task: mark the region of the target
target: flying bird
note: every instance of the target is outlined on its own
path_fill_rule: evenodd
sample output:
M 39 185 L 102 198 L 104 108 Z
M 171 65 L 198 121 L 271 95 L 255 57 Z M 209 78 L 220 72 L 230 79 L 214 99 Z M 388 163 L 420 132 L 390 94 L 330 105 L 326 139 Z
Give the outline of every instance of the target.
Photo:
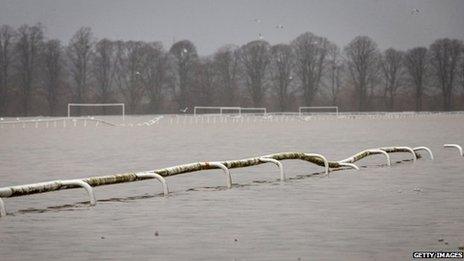
M 416 15 L 420 13 L 420 10 L 416 8 L 415 8 L 411 10 L 411 15 Z
M 263 37 L 261 33 L 258 34 L 258 39 L 261 40 L 263 40 Z
M 275 26 L 277 27 L 275 28 L 279 29 L 283 29 L 284 27 L 284 26 L 280 24 Z
M 188 107 L 184 108 L 186 109 L 181 109 L 179 110 L 183 113 L 186 113 L 188 109 Z
M 259 19 L 254 19 L 253 21 L 257 23 L 260 23 L 262 21 Z

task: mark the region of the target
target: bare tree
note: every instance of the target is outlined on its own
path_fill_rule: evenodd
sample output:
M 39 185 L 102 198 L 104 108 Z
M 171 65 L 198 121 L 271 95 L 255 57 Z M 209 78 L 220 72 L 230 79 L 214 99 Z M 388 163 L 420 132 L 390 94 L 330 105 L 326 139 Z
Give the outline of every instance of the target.
M 214 104 L 214 99 L 216 95 L 215 85 L 216 83 L 216 77 L 213 62 L 211 58 L 203 58 L 198 61 L 196 68 L 196 76 L 197 74 L 195 88 L 197 95 L 197 104 L 205 106 L 210 106 Z
M 427 70 L 427 48 L 423 47 L 417 47 L 407 51 L 405 58 L 405 64 L 410 77 L 414 83 L 416 107 L 416 111 L 422 110 L 422 98 L 424 90 L 424 81 L 426 76 Z
M 462 99 L 464 102 L 464 58 L 461 59 L 460 70 L 460 83 L 462 88 L 461 92 L 462 92 L 463 99 Z
M 319 37 L 309 32 L 306 32 L 297 37 L 292 43 L 296 54 L 296 72 L 301 82 L 301 86 L 303 93 L 303 98 L 305 106 L 310 106 L 314 98 L 318 91 L 322 76 L 328 50 L 330 44 L 326 38 Z
M 107 39 L 102 39 L 96 43 L 95 48 L 95 54 L 93 57 L 92 70 L 96 85 L 95 88 L 97 94 L 97 98 L 98 102 L 102 103 L 106 103 L 110 101 L 112 96 L 112 84 L 114 76 L 115 70 L 115 50 L 113 42 Z M 105 107 L 103 107 L 103 111 L 105 114 Z
M 191 89 L 190 89 L 194 82 L 194 69 L 196 62 L 197 64 L 198 56 L 195 45 L 193 43 L 187 40 L 184 40 L 174 43 L 170 49 L 170 53 L 173 55 L 176 67 L 176 71 L 177 85 L 179 92 L 177 96 L 178 103 L 180 108 L 182 109 L 189 105 L 191 97 L 190 96 Z
M 43 65 L 44 72 L 43 76 L 44 80 L 44 87 L 48 104 L 49 110 L 50 115 L 55 115 L 57 106 L 59 93 L 58 93 L 62 76 L 62 69 L 63 65 L 62 58 L 62 48 L 61 44 L 59 40 L 48 40 L 44 45 L 43 51 L 43 55 L 44 67 Z
M 451 110 L 453 106 L 452 104 L 453 92 L 458 65 L 463 48 L 463 44 L 462 41 L 455 39 L 450 39 L 447 38 L 443 39 L 438 39 L 430 46 L 430 50 L 432 58 L 432 65 L 434 69 L 436 77 L 440 85 L 443 97 L 443 109 L 447 111 Z
M 216 73 L 218 80 L 218 85 L 222 92 L 221 103 L 227 106 L 231 106 L 236 105 L 237 101 L 238 91 L 239 63 L 239 53 L 236 47 L 231 45 L 220 48 L 214 55 L 213 60 Z
M 265 90 L 265 85 L 267 69 L 270 62 L 269 45 L 266 41 L 258 40 L 256 41 L 252 41 L 241 47 L 240 52 L 240 57 L 241 63 L 243 67 L 245 77 L 246 85 L 250 94 L 254 106 L 262 106 L 264 102 Z
M 353 82 L 355 86 L 358 102 L 358 110 L 366 110 L 368 101 L 368 90 L 377 76 L 378 69 L 379 53 L 376 43 L 370 38 L 366 36 L 358 36 L 349 43 L 344 49 L 347 61 L 347 65 Z
M 295 56 L 293 50 L 291 46 L 286 44 L 279 44 L 271 47 L 271 72 L 273 83 L 274 88 L 277 93 L 279 103 L 279 107 L 280 111 L 286 111 L 288 108 L 290 85 L 293 79 L 294 61 Z
M 13 40 L 15 36 L 15 32 L 13 28 L 7 25 L 2 25 L 0 28 L 0 116 L 5 112 L 7 105 L 9 93 L 8 94 L 10 72 L 10 68 L 12 60 L 13 44 L 14 44 Z
M 135 113 L 142 98 L 144 93 L 142 74 L 144 67 L 145 53 L 146 44 L 139 41 L 130 41 L 126 42 L 118 41 L 116 44 L 116 75 L 115 79 L 118 87 L 125 100 L 128 104 L 129 112 Z
M 328 72 L 327 75 L 330 83 L 329 88 L 332 106 L 338 106 L 338 99 L 340 94 L 341 88 L 341 78 L 343 74 L 343 64 L 342 57 L 340 53 L 340 49 L 334 44 L 330 44 L 329 46 L 327 64 L 327 68 Z
M 69 44 L 67 48 L 67 53 L 69 58 L 70 64 L 70 71 L 75 83 L 75 102 L 83 102 L 87 99 L 88 83 L 90 72 L 89 67 L 90 65 L 93 46 L 93 42 L 91 28 L 87 27 L 82 27 L 77 31 L 71 39 Z M 77 113 L 80 114 L 79 107 Z
M 172 77 L 170 72 L 171 62 L 169 55 L 164 50 L 161 43 L 152 43 L 145 46 L 144 63 L 143 69 L 140 75 L 144 87 L 149 99 L 150 112 L 153 113 L 159 112 L 163 100 L 166 93 L 168 83 L 170 82 Z
M 398 51 L 392 48 L 388 48 L 390 49 L 385 50 L 381 58 L 381 66 L 385 85 L 384 94 L 384 98 L 388 109 L 393 111 L 394 105 L 394 99 L 398 89 L 400 86 L 403 79 L 404 73 L 403 67 L 404 55 L 401 51 Z
M 16 44 L 16 52 L 18 56 L 18 72 L 19 76 L 21 93 L 23 112 L 24 115 L 29 115 L 31 95 L 34 85 L 37 81 L 40 58 L 40 49 L 43 44 L 43 29 L 41 24 L 37 24 L 33 26 L 23 25 L 18 30 L 18 40 Z

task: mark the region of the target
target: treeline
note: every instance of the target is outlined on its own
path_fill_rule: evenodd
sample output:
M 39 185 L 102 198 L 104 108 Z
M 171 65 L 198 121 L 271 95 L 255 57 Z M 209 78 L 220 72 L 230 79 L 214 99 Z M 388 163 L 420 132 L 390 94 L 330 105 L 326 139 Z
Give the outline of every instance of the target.
M 95 39 L 90 28 L 84 26 L 78 30 L 66 45 L 55 39 L 46 39 L 42 24 L 26 25 L 16 28 L 6 25 L 0 26 L 0 116 L 37 115 L 65 115 L 67 103 L 91 103 L 124 102 L 129 113 L 172 113 L 188 107 L 191 113 L 193 106 L 219 106 L 266 107 L 271 111 L 294 111 L 300 106 L 336 105 L 343 110 L 443 110 L 464 109 L 464 46 L 462 41 L 457 39 L 438 39 L 428 47 L 418 47 L 403 51 L 390 48 L 381 52 L 374 40 L 366 36 L 358 36 L 342 49 L 327 39 L 308 32 L 302 34 L 287 44 L 272 45 L 262 40 L 252 41 L 242 46 L 227 45 L 220 48 L 211 56 L 199 56 L 193 43 L 187 40 L 176 42 L 167 50 L 158 42 L 127 41 L 103 39 Z

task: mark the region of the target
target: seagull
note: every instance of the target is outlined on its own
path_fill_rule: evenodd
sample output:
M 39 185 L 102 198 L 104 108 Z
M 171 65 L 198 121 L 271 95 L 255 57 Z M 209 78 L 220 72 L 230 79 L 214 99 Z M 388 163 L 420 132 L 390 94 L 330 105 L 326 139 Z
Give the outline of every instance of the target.
M 142 74 L 138 71 L 136 71 L 135 73 L 136 75 L 140 75 Z
M 181 109 L 179 110 L 183 113 L 186 113 L 188 109 L 188 107 L 184 108 L 186 109 Z
M 258 34 L 258 39 L 261 40 L 263 40 L 263 37 L 261 33 Z
M 276 28 L 278 29 L 282 29 L 285 27 L 281 24 L 277 25 L 276 24 Z
M 420 13 L 420 10 L 416 8 L 415 8 L 411 10 L 411 15 L 416 15 Z
M 256 18 L 256 19 L 253 20 L 254 22 L 259 23 L 261 22 L 261 20 Z

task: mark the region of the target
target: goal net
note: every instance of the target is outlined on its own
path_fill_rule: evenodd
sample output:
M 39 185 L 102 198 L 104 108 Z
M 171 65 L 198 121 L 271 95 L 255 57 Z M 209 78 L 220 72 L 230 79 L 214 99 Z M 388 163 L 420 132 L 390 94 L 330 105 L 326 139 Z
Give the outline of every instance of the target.
M 338 110 L 338 106 L 313 106 L 309 107 L 299 107 L 299 114 L 300 116 L 305 115 L 334 115 L 338 116 L 339 111 Z
M 79 116 L 102 115 L 121 115 L 124 121 L 125 115 L 125 107 L 124 103 L 68 103 L 68 117 L 72 117 L 72 114 L 79 114 L 75 116 Z

